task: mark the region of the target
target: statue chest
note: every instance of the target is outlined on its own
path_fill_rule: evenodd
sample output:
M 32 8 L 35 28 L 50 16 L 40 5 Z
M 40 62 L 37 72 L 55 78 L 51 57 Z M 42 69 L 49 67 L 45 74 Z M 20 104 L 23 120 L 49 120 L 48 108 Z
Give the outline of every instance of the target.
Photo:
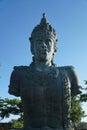
M 46 73 L 46 74 L 39 72 L 41 73 L 31 73 L 31 74 L 26 72 L 25 75 L 22 76 L 21 79 L 20 85 L 21 97 L 28 99 L 28 103 L 29 101 L 30 103 L 35 102 L 35 103 L 37 102 L 38 104 L 42 102 L 48 102 L 46 103 L 54 102 L 54 103 L 59 101 L 63 99 L 61 99 L 62 91 L 62 84 L 60 76 L 53 75 L 53 73 L 48 73 L 50 74 Z
M 27 123 L 31 123 L 27 125 L 34 126 L 32 127 L 36 127 L 34 128 L 39 127 L 47 126 L 57 128 L 61 128 L 63 121 L 63 116 L 67 115 L 68 108 L 66 111 L 65 109 L 65 114 L 64 114 L 63 110 L 64 112 L 63 108 L 65 108 L 65 106 L 69 107 L 69 98 L 66 99 L 66 97 L 69 97 L 68 92 L 70 90 L 68 85 L 67 77 L 62 75 L 60 74 L 62 73 L 56 73 L 56 71 L 50 71 L 49 73 L 45 73 L 39 72 L 41 73 L 35 72 L 32 73 L 27 71 L 24 73 L 23 71 L 23 76 L 21 72 L 20 85 L 20 93 L 24 110 L 24 115 L 26 119 L 28 119 Z

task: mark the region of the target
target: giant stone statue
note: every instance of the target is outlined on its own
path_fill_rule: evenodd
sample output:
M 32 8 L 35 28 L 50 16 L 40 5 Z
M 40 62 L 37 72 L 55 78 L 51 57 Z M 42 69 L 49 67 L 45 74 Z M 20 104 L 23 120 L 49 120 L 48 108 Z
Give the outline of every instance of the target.
M 56 33 L 54 29 L 48 22 L 44 13 L 40 23 L 40 24 L 36 26 L 33 30 L 29 39 L 31 44 L 31 51 L 33 56 L 33 60 L 30 66 L 15 66 L 11 76 L 9 88 L 9 93 L 16 96 L 20 96 L 22 101 L 24 116 L 24 125 L 23 130 L 71 130 L 70 119 L 71 98 L 71 96 L 79 94 L 81 92 L 81 88 L 79 85 L 78 78 L 73 66 L 69 66 L 59 67 L 53 63 L 54 56 L 57 50 L 57 37 Z

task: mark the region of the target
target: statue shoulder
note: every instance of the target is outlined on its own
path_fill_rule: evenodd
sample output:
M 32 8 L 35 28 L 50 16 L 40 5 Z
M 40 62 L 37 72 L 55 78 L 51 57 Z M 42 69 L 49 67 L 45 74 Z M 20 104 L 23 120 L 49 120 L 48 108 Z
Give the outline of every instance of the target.
M 16 78 L 20 76 L 21 74 L 26 72 L 29 67 L 27 66 L 14 66 L 13 68 L 12 75 L 11 73 L 12 77 L 16 77 Z
M 76 95 L 81 93 L 82 92 L 82 88 L 79 84 L 79 79 L 76 71 L 74 67 L 72 66 L 65 66 L 63 67 L 59 67 L 59 69 L 62 74 L 66 74 L 68 77 L 70 81 L 71 85 L 71 87 L 72 95 Z
M 14 68 L 12 69 L 17 70 L 25 70 L 29 68 L 28 66 L 14 66 Z
M 78 81 L 78 77 L 74 66 L 62 66 L 64 67 L 59 67 L 60 72 L 61 72 L 64 73 L 62 72 L 66 73 L 69 78 L 74 81 Z
M 64 70 L 70 70 L 75 68 L 72 66 L 60 66 L 59 69 Z
M 14 67 L 11 74 L 10 78 L 11 82 L 14 82 L 15 80 L 15 82 L 20 80 L 23 75 L 26 74 L 27 71 L 29 67 L 27 66 L 14 66 Z
M 78 80 L 78 77 L 74 66 L 64 66 L 64 69 L 68 74 L 71 79 L 73 78 L 74 81 L 74 79 Z
M 59 67 L 60 72 L 66 72 L 68 74 L 75 73 L 75 68 L 72 66 L 63 66 Z

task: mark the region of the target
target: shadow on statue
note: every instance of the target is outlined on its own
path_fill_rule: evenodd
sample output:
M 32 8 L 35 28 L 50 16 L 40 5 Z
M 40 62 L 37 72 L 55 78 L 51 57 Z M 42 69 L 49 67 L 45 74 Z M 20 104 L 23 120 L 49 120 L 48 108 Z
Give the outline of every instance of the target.
M 9 88 L 9 93 L 16 96 L 20 96 L 22 101 L 24 116 L 24 125 L 23 130 L 72 130 L 71 125 L 70 116 L 71 100 L 71 96 L 81 93 L 81 88 L 79 84 L 78 78 L 73 66 L 69 66 L 59 67 L 55 64 L 54 63 L 53 59 L 55 54 L 57 50 L 57 37 L 56 33 L 54 29 L 48 22 L 44 13 L 40 23 L 40 24 L 36 26 L 33 30 L 29 39 L 31 44 L 30 45 L 33 59 L 32 63 L 28 66 L 15 66 L 11 76 Z

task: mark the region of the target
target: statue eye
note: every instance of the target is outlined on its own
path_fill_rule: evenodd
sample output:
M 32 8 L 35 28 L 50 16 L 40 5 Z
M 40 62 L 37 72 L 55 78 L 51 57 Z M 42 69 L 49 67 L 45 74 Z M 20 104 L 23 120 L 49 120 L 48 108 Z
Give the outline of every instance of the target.
M 38 45 L 41 44 L 42 41 L 40 40 L 38 40 L 36 41 Z
M 50 45 L 52 41 L 50 40 L 52 39 L 46 39 L 45 43 Z

